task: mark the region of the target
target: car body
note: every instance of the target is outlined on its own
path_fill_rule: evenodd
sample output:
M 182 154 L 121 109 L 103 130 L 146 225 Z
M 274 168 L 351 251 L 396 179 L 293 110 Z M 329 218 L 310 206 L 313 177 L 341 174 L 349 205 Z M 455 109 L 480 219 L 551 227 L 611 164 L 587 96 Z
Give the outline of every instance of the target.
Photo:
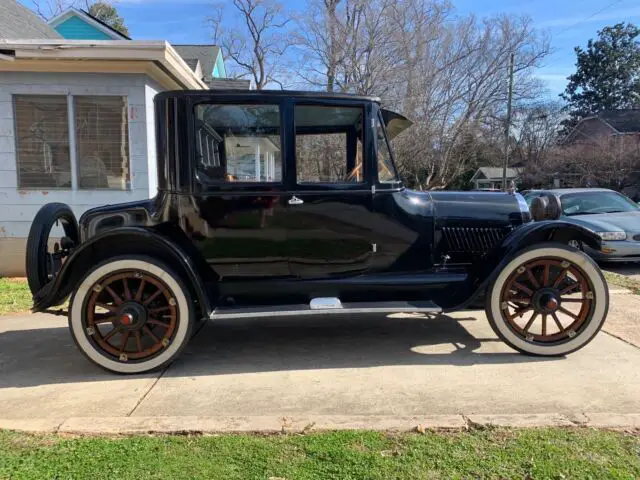
M 66 205 L 48 203 L 37 215 L 30 232 L 27 259 L 29 283 L 34 293 L 34 310 L 47 311 L 71 297 L 68 314 L 71 334 L 86 357 L 103 368 L 120 373 L 139 373 L 164 366 L 182 351 L 197 320 L 292 315 L 302 317 L 320 314 L 415 312 L 435 314 L 464 308 L 483 294 L 489 320 L 497 335 L 518 351 L 539 355 L 564 355 L 587 344 L 602 326 L 609 305 L 606 285 L 595 263 L 567 243 L 575 239 L 598 250 L 601 239 L 585 227 L 552 219 L 533 223 L 523 196 L 504 192 L 417 192 L 404 187 L 397 174 L 389 140 L 411 124 L 401 115 L 382 109 L 378 98 L 311 92 L 164 92 L 156 97 L 158 160 L 158 194 L 150 200 L 90 209 L 77 222 Z M 48 250 L 48 231 L 55 221 L 62 221 L 66 236 L 51 254 Z
M 603 240 L 601 248 L 597 250 L 579 243 L 575 244 L 599 262 L 640 262 L 640 206 L 622 194 L 609 189 L 597 188 L 565 188 L 567 189 L 537 190 L 529 192 L 524 196 L 529 205 L 535 197 L 546 195 L 554 195 L 559 198 L 563 212 L 560 218 L 565 221 L 590 229 L 602 236 Z

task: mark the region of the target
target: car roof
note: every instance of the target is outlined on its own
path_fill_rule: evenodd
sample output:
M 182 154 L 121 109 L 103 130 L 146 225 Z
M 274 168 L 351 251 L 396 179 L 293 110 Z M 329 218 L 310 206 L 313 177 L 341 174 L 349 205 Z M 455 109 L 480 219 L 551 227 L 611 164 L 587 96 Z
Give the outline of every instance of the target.
M 177 97 L 200 96 L 221 97 L 232 97 L 236 96 L 245 98 L 250 97 L 260 98 L 261 97 L 277 97 L 282 96 L 287 97 L 310 98 L 335 99 L 342 99 L 366 101 L 381 103 L 381 99 L 376 96 L 357 95 L 348 93 L 341 93 L 318 91 L 277 90 L 252 90 L 230 89 L 228 90 L 172 90 L 159 93 L 156 97 Z

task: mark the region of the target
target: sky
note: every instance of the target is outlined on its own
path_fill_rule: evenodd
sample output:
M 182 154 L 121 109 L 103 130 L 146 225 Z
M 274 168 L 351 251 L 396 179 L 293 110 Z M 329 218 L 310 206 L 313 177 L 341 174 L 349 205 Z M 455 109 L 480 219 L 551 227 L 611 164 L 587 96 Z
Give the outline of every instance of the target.
M 575 55 L 573 48 L 578 45 L 585 46 L 589 38 L 594 38 L 602 27 L 620 22 L 630 22 L 640 25 L 640 0 L 451 0 L 460 15 L 473 14 L 480 18 L 500 13 L 530 16 L 536 27 L 548 33 L 551 39 L 552 53 L 537 72 L 538 77 L 546 82 L 549 97 L 556 97 L 566 86 L 566 77 L 575 70 Z M 119 0 L 116 5 L 129 29 L 131 38 L 141 40 L 160 39 L 175 43 L 212 43 L 211 30 L 207 23 L 207 17 L 212 15 L 214 0 Z M 280 0 L 286 8 L 297 9 L 305 2 L 300 0 Z M 19 0 L 29 7 L 32 0 Z

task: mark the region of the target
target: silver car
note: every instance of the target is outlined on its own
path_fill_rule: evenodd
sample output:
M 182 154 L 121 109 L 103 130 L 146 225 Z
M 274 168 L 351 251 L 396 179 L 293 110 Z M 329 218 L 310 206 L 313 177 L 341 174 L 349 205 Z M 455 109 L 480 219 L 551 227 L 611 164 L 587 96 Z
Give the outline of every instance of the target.
M 530 206 L 533 199 L 539 196 L 552 194 L 560 199 L 562 210 L 561 219 L 583 226 L 597 233 L 603 239 L 601 251 L 597 251 L 577 241 L 572 241 L 573 245 L 581 249 L 600 262 L 633 262 L 640 261 L 640 206 L 625 196 L 612 190 L 597 188 L 569 188 L 565 189 L 541 190 L 530 191 L 525 194 L 525 198 Z

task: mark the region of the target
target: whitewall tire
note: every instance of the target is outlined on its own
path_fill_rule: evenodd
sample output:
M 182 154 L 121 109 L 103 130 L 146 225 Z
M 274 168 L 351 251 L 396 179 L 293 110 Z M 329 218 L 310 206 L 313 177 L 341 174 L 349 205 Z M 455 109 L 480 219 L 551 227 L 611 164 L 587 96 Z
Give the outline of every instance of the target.
M 182 282 L 166 265 L 152 258 L 139 256 L 135 257 L 119 257 L 107 260 L 93 268 L 78 285 L 71 299 L 69 313 L 69 326 L 75 342 L 88 359 L 103 368 L 116 373 L 127 374 L 137 374 L 159 369 L 173 361 L 182 351 L 191 337 L 193 326 L 193 305 L 188 291 Z
M 490 324 L 497 335 L 511 347 L 523 353 L 544 356 L 556 356 L 565 355 L 583 347 L 591 341 L 602 327 L 608 313 L 609 297 L 607 284 L 599 268 L 591 258 L 573 247 L 557 243 L 545 243 L 524 249 L 499 272 L 488 292 L 485 308 Z

